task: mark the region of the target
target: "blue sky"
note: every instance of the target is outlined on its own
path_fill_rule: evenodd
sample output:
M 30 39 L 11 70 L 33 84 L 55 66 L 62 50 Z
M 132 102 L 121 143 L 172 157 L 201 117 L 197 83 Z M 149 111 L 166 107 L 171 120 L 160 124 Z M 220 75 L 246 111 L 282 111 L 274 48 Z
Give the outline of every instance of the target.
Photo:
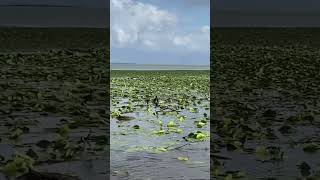
M 172 0 L 168 1 L 158 0 L 111 0 L 111 4 L 110 8 L 111 14 L 110 21 L 111 31 L 111 63 L 128 63 L 151 64 L 193 64 L 208 65 L 210 61 L 210 55 L 209 51 L 210 41 L 210 0 Z

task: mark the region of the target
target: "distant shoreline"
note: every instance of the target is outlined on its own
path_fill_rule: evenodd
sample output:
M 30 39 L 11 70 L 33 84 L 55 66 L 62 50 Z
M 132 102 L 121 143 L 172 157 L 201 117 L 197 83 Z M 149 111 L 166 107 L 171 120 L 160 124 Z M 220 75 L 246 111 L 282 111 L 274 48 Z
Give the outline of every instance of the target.
M 118 65 L 123 64 L 129 64 L 136 65 L 136 63 L 109 63 L 112 65 L 117 65 L 120 64 Z
M 187 65 L 171 64 L 173 65 L 167 64 L 137 64 L 125 63 L 121 64 L 115 63 L 111 63 L 110 68 L 112 70 L 126 70 L 141 71 L 145 70 L 148 71 L 167 70 L 210 70 L 210 65 Z
M 210 64 L 205 65 L 189 64 L 146 64 L 130 63 L 110 63 L 110 65 L 124 65 L 124 64 L 128 65 L 132 65 L 147 66 L 200 66 L 198 67 L 206 66 L 210 66 Z

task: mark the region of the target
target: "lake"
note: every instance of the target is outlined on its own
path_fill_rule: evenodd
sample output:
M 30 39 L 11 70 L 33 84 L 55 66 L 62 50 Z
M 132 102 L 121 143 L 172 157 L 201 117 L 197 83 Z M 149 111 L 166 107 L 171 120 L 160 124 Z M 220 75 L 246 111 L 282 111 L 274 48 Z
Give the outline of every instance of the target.
M 173 179 L 201 179 L 206 180 L 210 179 L 210 145 L 209 136 L 210 132 L 209 111 L 209 71 L 111 71 L 111 100 L 110 141 L 111 179 L 148 179 L 152 180 Z M 159 98 L 159 102 L 157 106 L 152 102 L 155 97 Z
M 210 69 L 209 65 L 169 65 L 151 64 L 124 64 L 116 63 L 112 64 L 111 62 L 111 70 L 210 70 Z

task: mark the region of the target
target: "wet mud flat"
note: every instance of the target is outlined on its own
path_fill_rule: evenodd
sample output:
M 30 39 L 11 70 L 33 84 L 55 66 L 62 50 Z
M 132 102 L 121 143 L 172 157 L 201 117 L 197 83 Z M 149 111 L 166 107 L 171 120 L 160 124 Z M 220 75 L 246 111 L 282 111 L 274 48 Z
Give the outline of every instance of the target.
M 107 145 L 109 140 L 107 134 L 109 101 L 108 100 L 109 77 L 107 57 L 109 52 L 103 48 L 56 49 L 51 47 L 52 49 L 34 52 L 30 51 L 26 52 L 18 51 L 4 52 L 0 53 L 0 64 L 1 68 L 0 83 L 0 179 L 10 178 L 15 179 L 97 179 L 104 179 L 108 173 L 108 160 Z
M 171 179 L 199 179 L 206 180 L 210 179 L 210 164 L 209 155 L 210 151 L 209 92 L 209 71 L 111 71 L 111 110 L 110 131 L 111 179 L 148 179 L 152 180 Z
M 212 58 L 211 71 L 212 118 L 211 122 L 212 134 L 211 142 L 214 146 L 211 150 L 212 166 L 211 172 L 214 178 L 219 179 L 277 179 L 281 180 L 292 179 L 320 179 L 320 110 L 320 100 L 319 96 L 320 90 L 320 46 L 310 38 L 320 34 L 320 29 L 283 29 L 279 28 L 257 29 L 247 28 L 241 29 L 217 29 L 212 31 L 213 36 L 211 47 Z

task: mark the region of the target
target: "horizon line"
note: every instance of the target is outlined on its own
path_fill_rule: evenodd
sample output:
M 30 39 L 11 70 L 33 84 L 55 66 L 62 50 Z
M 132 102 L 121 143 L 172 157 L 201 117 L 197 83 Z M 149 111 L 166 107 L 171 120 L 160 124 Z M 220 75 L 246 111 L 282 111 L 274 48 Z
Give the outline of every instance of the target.
M 150 63 L 152 64 L 140 63 L 123 63 L 119 62 L 121 63 L 116 62 L 114 63 L 110 62 L 110 64 L 124 64 L 139 65 L 163 65 L 174 66 L 178 66 L 182 65 L 187 66 L 210 66 L 210 64 L 154 64 Z

